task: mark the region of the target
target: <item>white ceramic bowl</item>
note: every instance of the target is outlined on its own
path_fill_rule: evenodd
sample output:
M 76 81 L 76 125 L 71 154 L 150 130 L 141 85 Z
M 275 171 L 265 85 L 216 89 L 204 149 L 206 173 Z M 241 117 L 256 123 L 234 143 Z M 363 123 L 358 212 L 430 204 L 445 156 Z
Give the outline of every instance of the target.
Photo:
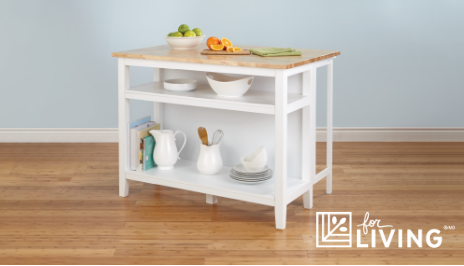
M 198 47 L 202 42 L 205 36 L 189 37 L 173 37 L 165 36 L 166 40 L 169 45 L 175 50 L 185 50 L 194 49 Z
M 262 169 L 266 166 L 266 162 L 265 161 L 257 162 L 250 162 L 246 161 L 246 156 L 242 157 L 241 156 L 241 161 L 244 168 L 247 170 L 252 172 L 261 170 Z
M 167 90 L 174 91 L 178 91 L 182 92 L 194 90 L 197 86 L 197 81 L 193 79 L 170 79 L 164 81 L 164 88 Z
M 245 159 L 249 162 L 263 162 L 267 163 L 267 152 L 264 146 L 260 146 L 250 155 Z
M 212 88 L 217 94 L 221 96 L 234 97 L 239 97 L 246 93 L 250 87 L 253 82 L 254 78 L 253 76 L 243 77 L 238 77 L 228 76 L 216 73 L 206 73 L 206 77 L 209 83 Z

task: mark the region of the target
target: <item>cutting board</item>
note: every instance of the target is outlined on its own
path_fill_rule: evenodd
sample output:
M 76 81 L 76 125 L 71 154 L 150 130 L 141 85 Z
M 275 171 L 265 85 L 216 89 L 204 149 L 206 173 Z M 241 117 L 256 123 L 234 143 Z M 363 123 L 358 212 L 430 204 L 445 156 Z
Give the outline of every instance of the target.
M 203 55 L 249 55 L 251 54 L 250 50 L 246 49 L 242 49 L 244 50 L 240 52 L 228 52 L 224 50 L 219 51 L 207 49 L 205 49 L 200 53 Z

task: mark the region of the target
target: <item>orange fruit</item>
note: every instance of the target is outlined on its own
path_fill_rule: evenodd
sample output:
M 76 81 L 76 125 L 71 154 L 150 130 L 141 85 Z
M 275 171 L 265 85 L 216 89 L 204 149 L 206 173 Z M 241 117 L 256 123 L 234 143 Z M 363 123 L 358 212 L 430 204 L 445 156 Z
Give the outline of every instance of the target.
M 228 53 L 229 52 L 234 52 L 233 49 L 233 47 L 225 47 Z
M 223 43 L 225 47 L 233 47 L 233 46 L 232 42 L 228 39 L 226 38 L 222 38 L 221 41 L 222 45 Z
M 210 49 L 215 50 L 223 50 L 224 46 L 223 44 L 214 44 L 212 45 L 211 45 Z
M 234 47 L 233 50 L 234 52 L 238 52 L 243 51 L 242 49 L 238 47 Z
M 216 37 L 211 37 L 207 39 L 206 43 L 209 49 L 213 49 L 210 47 L 213 45 L 217 45 L 221 44 L 220 40 Z

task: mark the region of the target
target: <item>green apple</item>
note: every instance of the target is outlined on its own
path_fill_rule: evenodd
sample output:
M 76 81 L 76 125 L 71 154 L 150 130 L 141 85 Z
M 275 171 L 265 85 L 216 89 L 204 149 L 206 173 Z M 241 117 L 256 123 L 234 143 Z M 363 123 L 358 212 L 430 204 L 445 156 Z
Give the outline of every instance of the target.
M 184 37 L 196 37 L 196 35 L 194 31 L 188 31 L 184 33 Z
M 191 31 L 195 32 L 196 36 L 203 36 L 203 34 L 200 28 L 195 28 Z
M 170 37 L 183 37 L 183 34 L 179 32 L 172 32 L 167 35 Z
M 184 33 L 190 30 L 188 25 L 184 24 L 183 24 L 179 26 L 178 31 L 183 34 L 186 34 Z

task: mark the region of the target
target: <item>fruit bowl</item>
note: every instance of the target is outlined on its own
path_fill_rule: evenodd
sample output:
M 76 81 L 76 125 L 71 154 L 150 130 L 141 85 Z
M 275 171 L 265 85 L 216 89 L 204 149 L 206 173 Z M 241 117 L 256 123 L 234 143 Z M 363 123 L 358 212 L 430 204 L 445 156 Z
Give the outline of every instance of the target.
M 165 36 L 166 40 L 169 45 L 175 50 L 185 50 L 194 49 L 198 47 L 202 42 L 205 36 L 189 37 L 173 37 Z

